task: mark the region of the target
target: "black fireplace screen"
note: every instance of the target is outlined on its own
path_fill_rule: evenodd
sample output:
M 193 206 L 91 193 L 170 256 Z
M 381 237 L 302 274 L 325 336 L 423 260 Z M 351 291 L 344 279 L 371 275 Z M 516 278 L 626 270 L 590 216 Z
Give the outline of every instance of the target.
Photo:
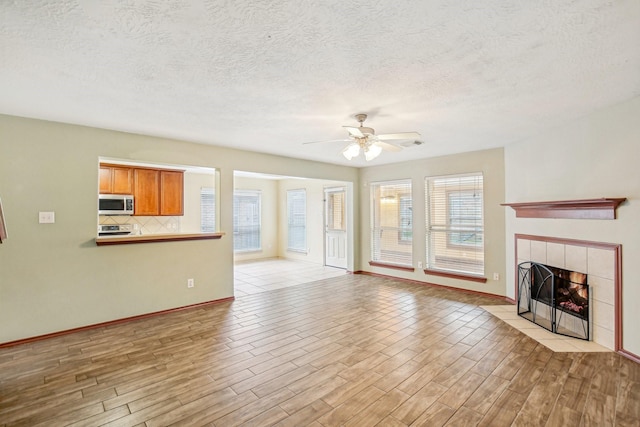
M 523 317 L 553 332 L 587 340 L 589 339 L 589 288 L 586 274 L 549 266 L 532 262 L 523 262 L 518 267 L 518 314 Z

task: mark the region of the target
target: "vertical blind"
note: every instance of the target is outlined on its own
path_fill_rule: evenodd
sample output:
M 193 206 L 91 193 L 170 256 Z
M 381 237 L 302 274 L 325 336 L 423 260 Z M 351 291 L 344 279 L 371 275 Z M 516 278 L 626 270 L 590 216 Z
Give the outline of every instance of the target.
M 484 237 L 483 194 L 483 177 L 481 173 L 437 177 L 430 177 L 425 179 L 426 222 L 426 240 L 427 268 L 477 275 L 484 275 Z
M 261 195 L 259 191 L 237 190 L 234 192 L 233 219 L 233 233 L 234 251 L 238 252 L 249 251 L 256 251 L 261 250 L 261 224 L 260 217 Z
M 371 188 L 372 213 L 371 246 L 372 260 L 378 262 L 410 266 L 413 262 L 412 232 L 413 226 L 411 180 L 403 180 L 372 183 Z
M 338 191 L 334 192 L 333 191 L 326 193 L 328 194 L 327 207 L 327 229 L 330 231 L 346 231 L 345 216 L 345 195 L 344 191 Z
M 288 247 L 289 251 L 306 252 L 306 193 L 305 189 L 300 189 L 296 190 L 287 190 L 287 213 Z
M 201 217 L 200 226 L 201 232 L 216 232 L 215 214 L 216 212 L 215 197 L 215 192 L 213 188 L 209 187 L 202 187 L 200 194 L 200 203 Z

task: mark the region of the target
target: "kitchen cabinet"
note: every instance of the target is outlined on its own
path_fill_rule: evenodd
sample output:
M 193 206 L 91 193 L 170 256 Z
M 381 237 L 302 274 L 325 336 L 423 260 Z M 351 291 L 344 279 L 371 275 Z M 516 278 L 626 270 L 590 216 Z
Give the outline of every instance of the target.
M 101 164 L 99 171 L 99 190 L 100 194 L 132 194 L 133 190 L 133 169 L 130 167 L 113 165 Z
M 184 173 L 181 171 L 160 171 L 160 215 L 177 216 L 184 215 Z
M 155 216 L 159 215 L 160 190 L 160 171 L 153 169 L 140 169 L 136 168 L 134 171 L 134 215 L 143 216 Z
M 184 189 L 183 185 L 184 175 L 184 171 L 165 170 L 146 168 L 133 168 L 134 178 L 134 215 L 139 216 L 180 216 L 184 214 Z

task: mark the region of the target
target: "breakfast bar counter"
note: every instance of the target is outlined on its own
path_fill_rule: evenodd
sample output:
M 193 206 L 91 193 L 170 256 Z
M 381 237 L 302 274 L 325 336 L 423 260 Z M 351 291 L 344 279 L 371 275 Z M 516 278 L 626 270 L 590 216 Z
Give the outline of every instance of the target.
M 107 236 L 98 236 L 95 240 L 97 246 L 130 244 L 143 243 L 149 243 L 166 242 L 192 240 L 204 240 L 219 239 L 226 233 L 222 232 L 216 232 L 214 233 L 186 233 L 164 234 L 129 235 Z

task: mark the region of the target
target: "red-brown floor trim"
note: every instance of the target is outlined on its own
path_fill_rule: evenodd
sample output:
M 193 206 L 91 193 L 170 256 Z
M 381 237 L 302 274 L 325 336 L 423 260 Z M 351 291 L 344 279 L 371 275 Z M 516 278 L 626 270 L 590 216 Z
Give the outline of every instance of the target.
M 619 354 L 639 364 L 640 364 L 640 356 L 623 349 L 622 349 L 618 351 Z
M 85 326 L 51 333 L 33 337 L 18 340 L 4 343 L 0 343 L 0 348 L 5 348 L 33 342 L 44 340 L 51 338 L 87 330 L 99 328 L 132 321 L 166 314 L 190 309 L 233 301 L 236 297 L 229 297 L 220 299 L 164 310 L 145 314 L 128 317 L 100 323 Z
M 476 276 L 468 274 L 460 273 L 456 273 L 438 270 L 428 269 L 424 269 L 423 272 L 427 275 L 432 275 L 444 277 L 464 280 L 473 281 L 481 283 L 487 283 L 487 277 Z
M 512 299 L 505 296 L 478 291 L 437 284 L 415 280 L 386 275 L 364 271 L 357 271 L 353 274 L 359 274 L 392 279 L 401 281 L 403 282 L 426 286 L 430 286 L 452 290 L 467 293 L 498 299 L 507 302 L 507 303 L 515 305 L 515 300 Z
M 384 262 L 369 261 L 369 265 L 373 267 L 378 267 L 398 270 L 412 272 L 416 270 L 413 267 L 403 266 L 393 264 L 383 263 Z

